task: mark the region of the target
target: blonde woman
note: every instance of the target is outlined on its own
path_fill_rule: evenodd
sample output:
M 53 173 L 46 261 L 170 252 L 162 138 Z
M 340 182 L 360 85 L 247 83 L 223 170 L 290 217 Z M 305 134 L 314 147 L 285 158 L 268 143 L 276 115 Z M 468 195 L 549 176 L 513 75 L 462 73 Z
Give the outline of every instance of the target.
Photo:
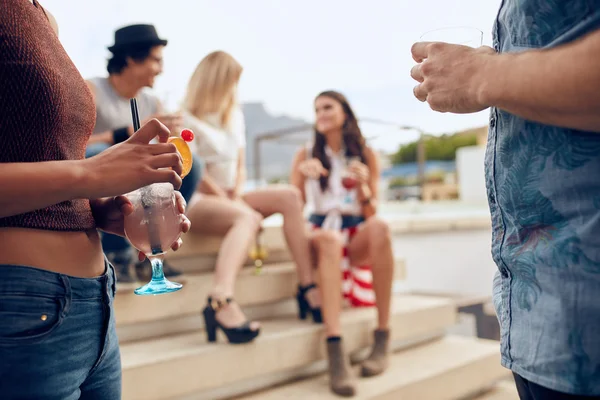
M 244 343 L 253 340 L 259 333 L 259 323 L 248 322 L 240 308 L 233 300 L 236 277 L 246 259 L 248 250 L 259 229 L 262 219 L 279 212 L 284 216 L 284 235 L 299 271 L 299 285 L 298 296 L 302 318 L 310 311 L 316 323 L 321 321 L 318 292 L 313 281 L 308 239 L 298 227 L 304 226 L 300 191 L 291 186 L 279 185 L 243 194 L 245 174 L 245 128 L 243 115 L 237 101 L 237 87 L 242 71 L 241 65 L 230 55 L 220 50 L 206 56 L 195 70 L 188 85 L 184 106 L 184 124 L 195 132 L 195 138 L 191 148 L 206 161 L 206 174 L 188 208 L 188 215 L 196 232 L 224 236 L 216 262 L 214 284 L 204 312 L 208 341 L 215 341 L 217 327 L 225 333 L 230 343 Z

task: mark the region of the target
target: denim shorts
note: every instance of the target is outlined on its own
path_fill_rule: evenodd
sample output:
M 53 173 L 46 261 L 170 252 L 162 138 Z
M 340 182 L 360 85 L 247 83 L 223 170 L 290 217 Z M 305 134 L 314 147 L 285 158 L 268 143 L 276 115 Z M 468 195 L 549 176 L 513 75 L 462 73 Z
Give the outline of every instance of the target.
M 0 265 L 0 398 L 4 400 L 76 400 L 119 400 L 121 396 L 121 367 L 118 341 L 116 335 L 113 302 L 115 291 L 114 269 L 107 263 L 106 274 L 95 278 L 79 278 L 25 266 Z

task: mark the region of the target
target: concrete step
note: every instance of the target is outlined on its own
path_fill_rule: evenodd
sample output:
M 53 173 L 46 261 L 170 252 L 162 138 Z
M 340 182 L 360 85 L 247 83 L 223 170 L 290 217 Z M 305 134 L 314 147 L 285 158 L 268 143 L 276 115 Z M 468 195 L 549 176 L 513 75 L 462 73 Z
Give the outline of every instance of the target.
M 468 394 L 476 392 L 505 377 L 509 373 L 500 366 L 499 346 L 497 342 L 460 337 L 448 336 L 439 340 L 396 353 L 391 357 L 389 371 L 377 377 L 357 380 L 357 399 L 384 400 L 453 400 L 462 398 Z M 239 400 L 254 400 L 305 399 L 336 400 L 340 398 L 330 392 L 326 374 L 315 378 L 287 385 L 240 398 Z
M 182 257 L 172 258 L 174 257 L 169 258 L 169 263 L 176 268 L 186 274 L 190 273 L 194 274 L 213 271 L 217 260 L 217 253 L 195 255 L 191 254 Z M 285 262 L 291 262 L 292 258 L 287 248 L 278 248 L 280 249 L 268 248 L 268 256 L 262 263 L 266 265 L 275 264 Z M 254 266 L 254 261 L 249 258 L 243 264 L 247 267 Z
M 184 284 L 182 290 L 167 295 L 155 296 L 136 296 L 132 290 L 121 290 L 115 298 L 115 305 L 117 328 L 128 325 L 161 320 L 167 318 L 175 318 L 187 315 L 199 314 L 205 303 L 213 281 L 213 273 L 195 274 L 185 275 L 180 279 L 174 278 L 173 281 L 179 281 Z M 241 271 L 236 284 L 236 301 L 243 306 L 249 306 L 270 303 L 290 298 L 295 295 L 297 288 L 297 282 L 295 266 L 292 262 L 265 265 L 262 269 L 262 273 L 257 275 L 254 267 L 245 268 Z M 405 266 L 403 260 L 396 260 L 395 267 L 395 278 L 401 280 L 404 276 Z
M 253 343 L 235 346 L 226 343 L 221 335 L 217 344 L 208 344 L 203 334 L 197 332 L 158 339 L 124 344 L 121 349 L 123 369 L 123 398 L 145 400 L 175 398 L 225 387 L 234 391 L 234 384 L 245 380 L 249 380 L 308 365 L 324 359 L 324 344 L 322 326 L 303 321 L 290 317 L 263 322 L 261 335 Z M 391 327 L 393 340 L 413 340 L 437 334 L 442 334 L 443 330 L 454 323 L 456 319 L 455 309 L 450 301 L 443 299 L 401 295 L 394 298 L 392 310 Z M 368 346 L 371 340 L 376 318 L 376 309 L 348 309 L 341 315 L 346 350 L 352 352 Z
M 514 382 L 511 378 L 511 380 L 506 380 L 498 383 L 490 390 L 481 395 L 474 398 L 473 400 L 519 400 L 519 396 Z
M 389 223 L 391 231 L 395 235 L 414 233 L 439 232 L 459 230 L 466 230 L 489 229 L 490 225 L 489 213 L 474 213 L 443 214 L 437 213 L 389 214 L 383 213 L 382 217 Z M 183 245 L 179 251 L 167 253 L 166 257 L 171 263 L 187 272 L 212 270 L 222 239 L 218 236 L 209 236 L 191 232 L 183 236 Z M 274 262 L 289 261 L 290 257 L 282 230 L 282 219 L 280 215 L 274 215 L 263 222 L 262 242 L 269 251 L 269 256 L 266 262 Z M 252 262 L 248 260 L 248 266 Z
M 170 260 L 206 255 L 215 255 L 219 250 L 222 240 L 222 236 L 215 236 L 196 233 L 193 230 L 183 236 L 183 246 L 176 252 L 168 252 L 166 257 Z M 261 243 L 269 250 L 276 250 L 287 248 L 281 224 L 265 223 L 261 235 Z

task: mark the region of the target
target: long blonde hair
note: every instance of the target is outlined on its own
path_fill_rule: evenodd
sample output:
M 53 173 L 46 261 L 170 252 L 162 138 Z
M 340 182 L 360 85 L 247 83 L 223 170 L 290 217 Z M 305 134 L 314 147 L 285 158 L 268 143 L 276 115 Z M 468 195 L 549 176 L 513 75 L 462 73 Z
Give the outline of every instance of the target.
M 201 120 L 209 113 L 218 113 L 223 127 L 228 127 L 234 110 L 237 105 L 236 89 L 243 69 L 239 62 L 229 54 L 223 51 L 215 51 L 204 57 L 197 67 L 188 84 L 184 105 L 185 110 Z

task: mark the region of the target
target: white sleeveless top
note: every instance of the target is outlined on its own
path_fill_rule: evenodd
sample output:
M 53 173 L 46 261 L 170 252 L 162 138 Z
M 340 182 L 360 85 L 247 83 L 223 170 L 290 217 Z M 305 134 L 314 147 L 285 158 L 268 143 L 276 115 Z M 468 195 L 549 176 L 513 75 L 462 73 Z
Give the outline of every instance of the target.
M 306 179 L 305 184 L 305 191 L 308 204 L 314 214 L 325 215 L 332 213 L 347 215 L 354 215 L 358 216 L 362 215 L 362 208 L 358 200 L 357 193 L 357 189 L 345 189 L 342 185 L 342 173 L 345 162 L 344 149 L 336 153 L 327 145 L 325 151 L 331 162 L 331 169 L 329 173 L 328 188 L 324 191 L 321 190 L 320 184 L 318 179 Z M 307 147 L 307 159 L 312 158 L 312 145 Z
M 185 110 L 183 114 L 184 126 L 194 132 L 194 140 L 190 144 L 191 149 L 206 163 L 205 172 L 224 190 L 233 189 L 237 178 L 237 169 L 240 149 L 244 149 L 246 145 L 244 115 L 238 107 L 233 113 L 230 127 L 226 128 L 221 125 L 219 115 L 215 114 L 210 114 L 200 120 Z

